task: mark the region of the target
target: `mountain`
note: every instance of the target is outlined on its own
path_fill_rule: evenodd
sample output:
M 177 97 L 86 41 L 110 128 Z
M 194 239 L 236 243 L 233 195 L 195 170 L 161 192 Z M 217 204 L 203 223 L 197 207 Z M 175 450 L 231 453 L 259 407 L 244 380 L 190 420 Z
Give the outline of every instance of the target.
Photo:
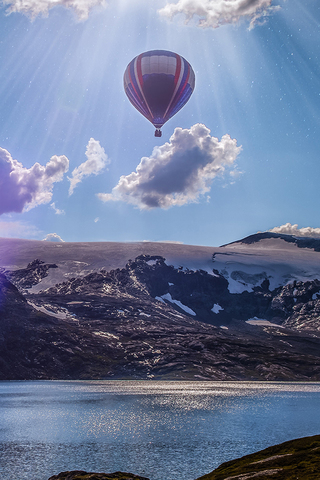
M 298 244 L 292 236 L 259 234 L 222 247 L 206 247 L 164 243 L 55 243 L 14 239 L 0 239 L 0 379 L 152 378 L 157 379 L 268 380 L 320 380 L 320 256 L 316 243 Z

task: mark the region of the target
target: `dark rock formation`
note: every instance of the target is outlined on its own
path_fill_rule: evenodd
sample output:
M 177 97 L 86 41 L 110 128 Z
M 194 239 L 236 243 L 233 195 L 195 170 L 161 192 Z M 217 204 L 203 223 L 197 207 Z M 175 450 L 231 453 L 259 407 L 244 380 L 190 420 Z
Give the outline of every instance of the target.
M 320 300 L 318 299 L 303 303 L 299 303 L 294 306 L 292 310 L 292 314 L 284 321 L 283 325 L 288 328 L 295 329 L 301 331 L 320 331 Z
M 66 472 L 61 472 L 60 474 L 52 476 L 47 480 L 149 480 L 148 478 L 139 476 L 129 473 L 121 472 L 117 472 L 109 474 L 103 473 L 90 473 L 83 471 L 68 471 Z
M 310 318 L 317 307 L 316 297 L 320 287 L 318 281 L 294 284 L 270 292 L 267 279 L 252 292 L 229 294 L 226 281 L 221 274 L 210 275 L 206 272 L 177 269 L 167 265 L 162 257 L 141 255 L 122 269 L 94 272 L 80 278 L 73 278 L 36 294 L 25 294 L 21 286 L 19 291 L 4 275 L 0 276 L 0 379 L 113 379 L 117 378 L 148 379 L 266 380 L 320 380 L 320 337 L 317 331 L 317 322 L 309 321 L 310 335 L 300 328 L 303 305 L 312 307 L 308 314 Z M 243 321 L 255 316 L 272 320 L 274 324 L 261 327 L 249 325 Z M 217 314 L 213 310 L 214 303 L 224 309 Z M 43 264 L 38 261 L 34 265 L 36 269 Z
M 269 479 L 276 480 L 318 480 L 320 477 L 320 435 L 307 437 L 286 442 L 279 445 L 273 446 L 253 454 L 234 460 L 224 463 L 214 471 L 197 479 L 198 480 L 242 480 L 257 479 L 265 480 Z
M 43 278 L 47 276 L 50 268 L 58 268 L 56 264 L 46 264 L 42 261 L 38 259 L 35 259 L 27 265 L 26 269 L 19 269 L 9 272 L 4 272 L 9 280 L 16 286 L 22 290 L 30 288 L 34 285 L 38 284 Z

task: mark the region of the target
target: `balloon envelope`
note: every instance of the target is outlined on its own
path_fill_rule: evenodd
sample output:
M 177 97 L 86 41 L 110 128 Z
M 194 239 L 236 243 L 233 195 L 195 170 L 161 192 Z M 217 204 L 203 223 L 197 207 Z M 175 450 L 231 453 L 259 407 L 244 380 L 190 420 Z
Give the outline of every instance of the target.
M 174 115 L 184 106 L 189 99 L 194 89 L 195 83 L 195 74 L 190 64 L 181 56 L 173 52 L 162 50 L 153 50 L 141 54 L 134 58 L 128 65 L 124 74 L 124 85 L 125 91 L 130 101 L 136 109 L 150 121 L 157 128 L 155 136 L 161 136 L 160 128 Z

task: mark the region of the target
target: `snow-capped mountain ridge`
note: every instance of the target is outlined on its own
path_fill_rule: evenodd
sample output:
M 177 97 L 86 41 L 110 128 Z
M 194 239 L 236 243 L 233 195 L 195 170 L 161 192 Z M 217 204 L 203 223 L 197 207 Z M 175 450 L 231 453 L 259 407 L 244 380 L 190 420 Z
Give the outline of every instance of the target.
M 119 242 L 66 242 L 57 244 L 40 241 L 12 239 L 0 239 L 0 268 L 11 270 L 24 268 L 32 261 L 39 259 L 47 264 L 56 264 L 58 268 L 48 270 L 47 274 L 30 292 L 35 293 L 74 277 L 81 277 L 103 269 L 107 271 L 125 267 L 128 261 L 141 255 L 162 256 L 167 264 L 185 270 L 202 270 L 212 275 L 220 274 L 228 281 L 230 293 L 251 292 L 265 280 L 269 280 L 269 289 L 271 290 L 295 281 L 308 281 L 320 278 L 320 239 L 295 238 L 291 236 L 266 232 L 253 235 L 224 246 L 216 247 L 150 242 L 123 243 Z

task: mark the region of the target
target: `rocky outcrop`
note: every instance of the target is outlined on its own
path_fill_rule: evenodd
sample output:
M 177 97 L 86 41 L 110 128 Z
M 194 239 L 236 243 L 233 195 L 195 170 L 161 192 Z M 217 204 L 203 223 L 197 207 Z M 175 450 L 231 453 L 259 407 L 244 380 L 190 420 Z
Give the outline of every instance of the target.
M 139 476 L 129 473 L 121 472 L 117 472 L 109 474 L 103 473 L 90 473 L 83 471 L 69 471 L 65 472 L 62 472 L 49 478 L 49 480 L 149 480 L 148 478 Z
M 34 285 L 38 284 L 41 280 L 47 276 L 49 269 L 54 268 L 58 268 L 56 264 L 47 264 L 39 259 L 35 259 L 27 265 L 27 267 L 23 269 L 19 269 L 12 271 L 4 271 L 7 278 L 16 286 L 21 290 L 25 291 L 26 289 L 30 288 Z
M 224 463 L 214 471 L 197 479 L 198 480 L 247 480 L 252 479 L 265 480 L 269 479 L 276 480 L 318 480 L 320 469 L 320 435 L 307 437 L 286 442 L 279 445 L 273 446 L 253 454 L 234 460 Z
M 284 321 L 283 325 L 288 328 L 295 329 L 301 331 L 316 331 L 320 332 L 320 299 L 314 300 L 304 303 L 300 303 L 294 306 L 292 310 L 294 312 Z

